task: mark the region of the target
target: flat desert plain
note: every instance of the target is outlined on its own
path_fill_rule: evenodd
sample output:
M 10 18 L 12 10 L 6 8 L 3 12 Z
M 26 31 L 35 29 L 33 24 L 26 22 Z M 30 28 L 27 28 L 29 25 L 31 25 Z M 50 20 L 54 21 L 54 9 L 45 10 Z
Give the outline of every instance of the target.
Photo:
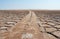
M 0 10 L 0 39 L 60 39 L 60 10 Z

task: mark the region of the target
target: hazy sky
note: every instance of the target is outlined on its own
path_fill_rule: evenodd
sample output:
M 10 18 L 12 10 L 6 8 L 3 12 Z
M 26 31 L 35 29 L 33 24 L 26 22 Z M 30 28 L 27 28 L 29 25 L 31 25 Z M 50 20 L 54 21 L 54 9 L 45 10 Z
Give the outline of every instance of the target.
M 60 0 L 0 0 L 0 9 L 60 9 Z

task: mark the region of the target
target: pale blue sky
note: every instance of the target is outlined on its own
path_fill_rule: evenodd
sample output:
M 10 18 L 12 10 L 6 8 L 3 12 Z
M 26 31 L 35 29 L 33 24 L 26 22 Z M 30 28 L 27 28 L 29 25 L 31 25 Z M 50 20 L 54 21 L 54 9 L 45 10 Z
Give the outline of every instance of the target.
M 3 9 L 55 9 L 53 10 L 58 9 L 60 10 L 60 0 L 0 0 L 0 10 Z

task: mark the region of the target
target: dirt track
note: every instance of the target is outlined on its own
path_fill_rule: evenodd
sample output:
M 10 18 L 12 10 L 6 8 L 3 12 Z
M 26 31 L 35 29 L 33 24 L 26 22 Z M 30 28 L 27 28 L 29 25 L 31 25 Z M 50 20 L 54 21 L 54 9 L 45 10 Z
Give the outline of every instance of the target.
M 28 15 L 26 16 L 19 22 L 8 31 L 5 33 L 2 34 L 4 35 L 3 38 L 0 39 L 58 39 L 60 38 L 56 36 L 55 38 L 55 35 L 53 35 L 50 33 L 45 31 L 45 30 L 42 25 L 42 22 L 40 21 L 39 20 L 37 16 L 36 16 L 34 12 L 30 11 Z M 49 31 L 51 29 L 47 30 Z M 53 28 L 53 30 L 54 30 L 54 29 Z M 43 32 L 44 32 L 44 33 L 43 34 Z M 48 33 L 49 33 L 49 34 L 48 35 Z M 0 33 L 0 35 L 1 35 L 1 34 Z
M 17 25 L 11 29 L 11 30 L 10 34 L 9 39 L 44 39 L 43 34 L 40 32 L 39 27 L 37 23 L 37 19 L 38 20 L 35 14 L 33 13 L 35 12 L 30 12 L 27 16 L 22 19 L 21 22 L 17 23 Z M 6 39 L 8 39 L 7 37 Z

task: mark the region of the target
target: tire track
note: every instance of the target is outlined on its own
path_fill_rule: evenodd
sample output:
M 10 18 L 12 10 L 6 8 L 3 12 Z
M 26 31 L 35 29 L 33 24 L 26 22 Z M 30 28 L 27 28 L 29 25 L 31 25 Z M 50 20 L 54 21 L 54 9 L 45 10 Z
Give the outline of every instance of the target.
M 17 25 L 10 30 L 10 34 L 8 35 L 11 35 L 7 38 L 5 39 L 44 39 L 42 34 L 39 29 L 37 22 L 37 17 L 34 12 L 30 11 L 31 12 L 18 23 L 17 24 Z

